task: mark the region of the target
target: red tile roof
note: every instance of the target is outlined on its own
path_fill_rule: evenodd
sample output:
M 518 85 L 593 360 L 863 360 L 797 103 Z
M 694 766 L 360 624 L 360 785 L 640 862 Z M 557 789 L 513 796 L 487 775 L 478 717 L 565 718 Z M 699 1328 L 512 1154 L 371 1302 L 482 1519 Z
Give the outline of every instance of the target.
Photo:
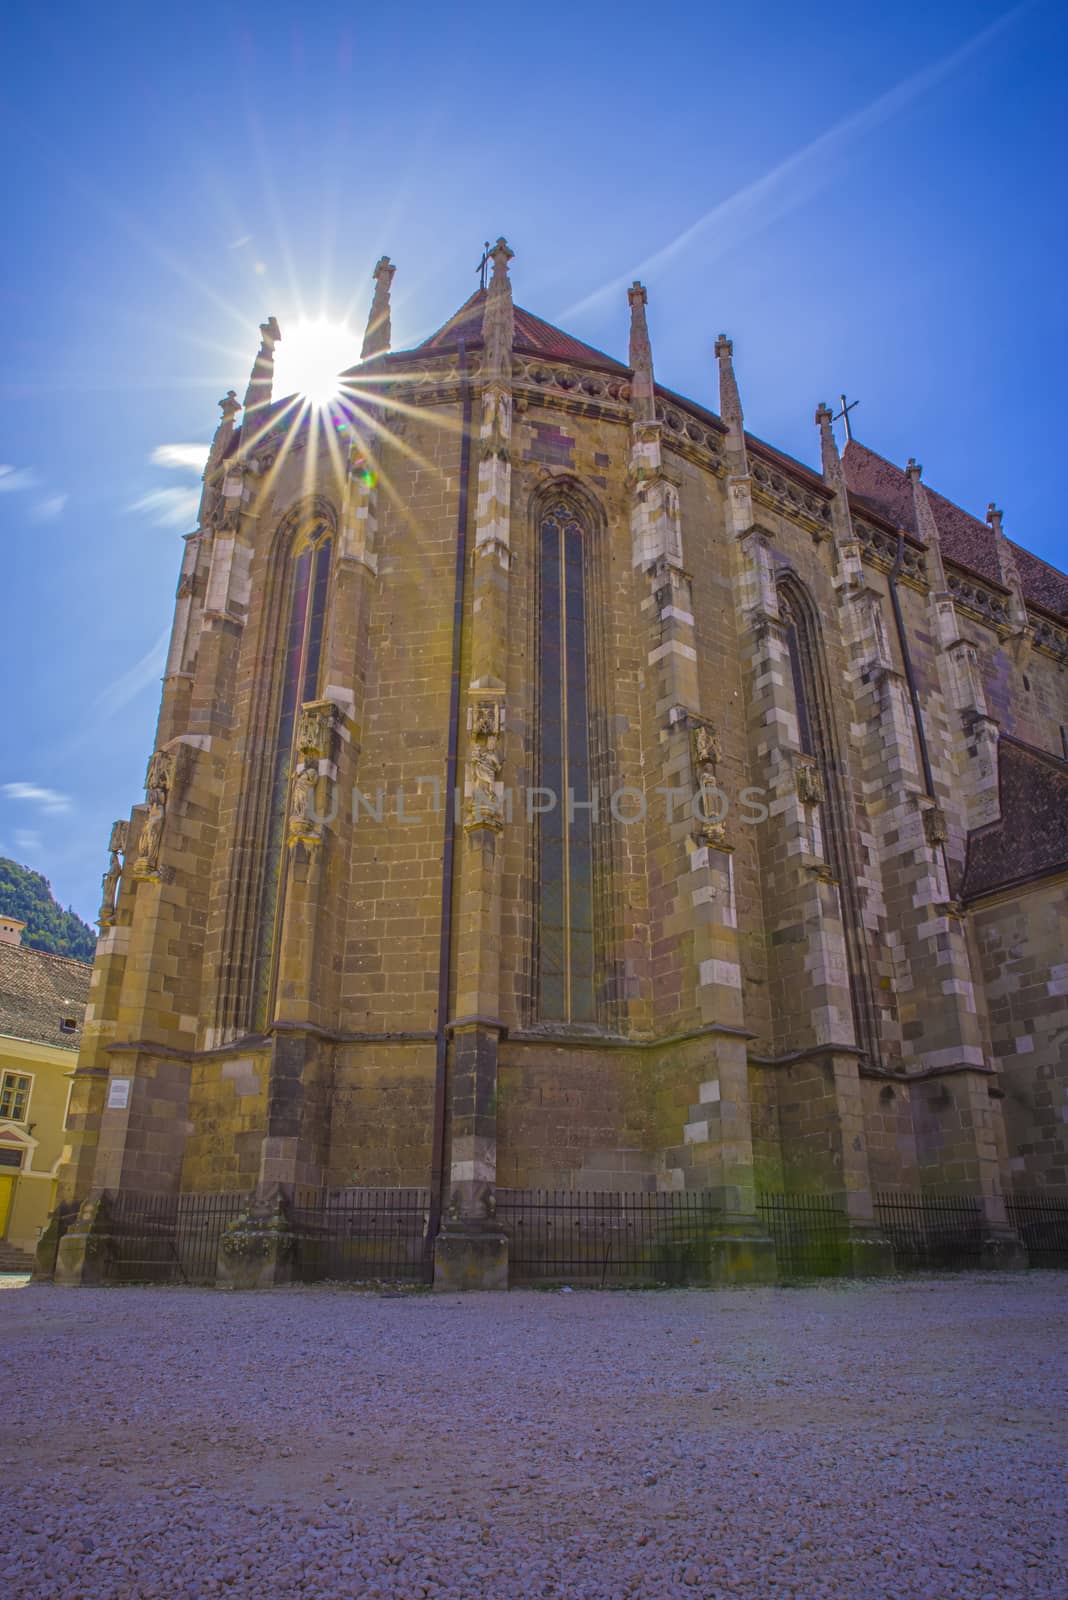
M 911 484 L 904 471 L 853 439 L 843 452 L 843 465 L 849 492 L 899 529 L 915 534 L 916 528 Z M 929 487 L 927 491 L 944 558 L 1004 588 L 992 529 Z M 1012 543 L 1026 600 L 1058 614 L 1068 614 L 1068 577 L 1033 554 Z
M 515 349 L 522 353 L 539 355 L 546 358 L 573 362 L 620 374 L 629 374 L 630 369 L 609 356 L 578 340 L 520 307 L 515 307 Z M 488 291 L 476 291 L 454 316 L 410 353 L 443 351 L 455 348 L 462 337 L 468 347 L 478 347 L 481 343 L 483 305 Z
M 843 467 L 851 497 L 861 506 L 917 540 L 911 486 L 904 471 L 853 439 L 849 441 L 843 454 Z M 945 559 L 1004 589 L 992 529 L 929 487 L 927 491 Z M 416 355 L 454 350 L 462 338 L 469 348 L 481 347 L 483 310 L 487 291 L 480 288 L 436 331 L 412 350 L 388 352 L 371 358 L 341 376 L 367 379 L 372 374 L 384 376 Z M 515 307 L 515 349 L 521 353 L 570 362 L 629 377 L 630 368 L 522 308 Z M 1068 577 L 1028 551 L 1012 543 L 1026 600 L 1057 615 L 1068 616 Z M 750 434 L 745 435 L 751 449 L 818 492 L 827 489 L 821 474 Z M 722 419 L 708 409 L 657 384 L 657 395 L 723 431 Z M 292 406 L 292 398 L 264 408 L 257 418 L 260 430 Z M 239 430 L 231 443 L 231 453 L 238 448 Z
M 0 943 L 0 1035 L 64 1048 L 76 1052 L 79 1047 L 84 1014 L 88 999 L 92 965 L 13 944 Z M 74 1032 L 62 1032 L 60 1022 L 68 1017 L 78 1024 Z
M 969 834 L 961 898 L 968 900 L 1019 884 L 1024 884 L 1068 868 L 1068 763 L 1003 733 L 998 744 L 999 787 L 1001 814 L 999 820 Z

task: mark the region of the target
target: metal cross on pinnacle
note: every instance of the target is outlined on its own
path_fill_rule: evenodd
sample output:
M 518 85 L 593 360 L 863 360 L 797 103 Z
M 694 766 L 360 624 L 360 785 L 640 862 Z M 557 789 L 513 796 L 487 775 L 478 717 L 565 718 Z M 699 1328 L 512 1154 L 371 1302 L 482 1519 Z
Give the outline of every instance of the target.
M 852 441 L 853 437 L 849 413 L 861 402 L 855 401 L 847 404 L 846 397 L 843 393 L 840 397 L 842 409 L 832 420 L 844 420 L 847 441 Z

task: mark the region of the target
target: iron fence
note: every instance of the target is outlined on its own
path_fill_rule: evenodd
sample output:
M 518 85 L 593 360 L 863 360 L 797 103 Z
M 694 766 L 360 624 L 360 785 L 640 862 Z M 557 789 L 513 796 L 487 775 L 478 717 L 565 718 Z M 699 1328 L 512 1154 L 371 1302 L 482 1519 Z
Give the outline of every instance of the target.
M 894 1191 L 879 1191 L 874 1196 L 875 1221 L 894 1249 L 895 1268 L 900 1271 L 921 1269 L 934 1270 L 978 1265 L 983 1249 L 983 1218 L 980 1200 L 976 1197 L 931 1195 Z
M 1030 1267 L 1068 1267 L 1068 1198 L 1053 1197 L 1036 1193 L 1007 1196 L 1006 1203 L 1009 1220 L 1027 1249 Z
M 426 1232 L 429 1212 L 429 1189 L 347 1189 L 335 1190 L 297 1189 L 290 1219 L 296 1238 L 294 1274 L 298 1281 L 387 1282 L 425 1283 L 432 1277 L 432 1264 L 428 1253 Z
M 562 1281 L 592 1287 L 699 1282 L 707 1277 L 708 1242 L 728 1230 L 731 1222 L 713 1194 L 698 1191 L 622 1192 L 497 1190 L 496 1216 L 509 1238 L 509 1273 L 511 1283 Z
M 774 1243 L 779 1278 L 786 1281 L 833 1276 L 843 1270 L 848 1237 L 848 1218 L 832 1197 L 819 1194 L 793 1194 L 764 1192 L 757 1196 L 757 1214 Z
M 248 1204 L 247 1196 L 237 1193 L 156 1195 L 119 1192 L 109 1202 L 108 1251 L 104 1274 L 107 1281 L 118 1283 L 168 1283 L 213 1284 L 216 1278 L 218 1251 L 223 1232 Z
M 509 1275 L 513 1284 L 557 1282 L 588 1286 L 658 1285 L 708 1282 L 713 1243 L 734 1231 L 738 1220 L 722 1210 L 718 1196 L 708 1191 L 622 1192 L 498 1190 L 497 1219 L 509 1237 Z M 294 1239 L 293 1274 L 298 1282 L 426 1283 L 432 1280 L 432 1241 L 428 1241 L 429 1193 L 428 1189 L 304 1189 L 295 1191 L 288 1218 Z M 110 1199 L 104 1277 L 109 1282 L 214 1284 L 222 1235 L 249 1205 L 249 1197 L 238 1193 L 161 1195 L 119 1193 Z M 976 1266 L 982 1258 L 984 1223 L 979 1199 L 882 1190 L 874 1196 L 877 1231 L 892 1245 L 897 1271 Z M 831 1277 L 847 1268 L 849 1219 L 832 1196 L 762 1192 L 757 1199 L 757 1218 L 774 1245 L 780 1281 Z M 1028 1194 L 1006 1197 L 1008 1219 L 1026 1246 L 1031 1266 L 1068 1266 L 1068 1199 Z M 71 1206 L 58 1219 L 55 1244 L 75 1221 L 78 1208 Z

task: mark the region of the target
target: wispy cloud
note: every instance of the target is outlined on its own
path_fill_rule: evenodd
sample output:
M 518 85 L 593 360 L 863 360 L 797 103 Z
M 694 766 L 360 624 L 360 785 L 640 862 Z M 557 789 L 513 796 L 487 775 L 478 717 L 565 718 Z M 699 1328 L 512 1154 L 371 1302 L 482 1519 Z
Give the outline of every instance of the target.
M 38 487 L 41 481 L 37 473 L 32 468 L 17 468 L 8 464 L 0 464 L 0 492 L 6 493 L 21 492 Z
M 41 847 L 41 835 L 33 830 L 16 830 L 14 837 L 16 848 L 27 853 L 33 853 Z
M 195 470 L 199 475 L 203 471 L 209 451 L 208 445 L 175 443 L 160 445 L 152 451 L 150 459 L 154 464 L 169 468 Z
M 46 497 L 35 504 L 30 511 L 31 520 L 37 523 L 42 523 L 55 520 L 61 515 L 70 497 L 65 493 L 61 492 Z
M 8 464 L 0 464 L 0 493 L 19 494 L 45 487 L 39 474 L 33 468 L 18 468 Z M 28 515 L 31 522 L 42 523 L 54 520 L 62 514 L 69 497 L 65 492 L 47 493 L 30 507 Z
M 71 801 L 69 796 L 58 791 L 28 782 L 6 782 L 2 787 L 2 791 L 9 799 L 36 804 L 44 812 L 50 814 L 64 813 L 71 810 Z
M 231 244 L 227 247 L 231 250 L 235 250 L 241 248 L 251 242 L 252 234 L 246 234 L 229 243 Z
M 132 513 L 148 515 L 156 526 L 174 527 L 187 525 L 195 519 L 200 498 L 198 489 L 169 488 L 149 492 L 126 508 Z
M 620 293 L 635 278 L 645 277 L 666 265 L 701 237 L 715 231 L 715 237 L 706 243 L 702 259 L 709 262 L 722 256 L 807 201 L 830 181 L 832 159 L 844 153 L 859 137 L 881 126 L 925 93 L 936 87 L 1033 7 L 1035 0 L 1024 0 L 944 57 L 912 74 L 856 112 L 838 122 L 762 175 L 710 209 L 682 232 L 627 273 L 608 282 L 560 314 L 560 321 L 573 317 Z
M 148 651 L 129 669 L 104 688 L 93 701 L 92 709 L 96 718 L 105 719 L 112 716 L 132 700 L 147 685 L 160 679 L 165 665 L 170 631 L 169 625 L 153 643 Z

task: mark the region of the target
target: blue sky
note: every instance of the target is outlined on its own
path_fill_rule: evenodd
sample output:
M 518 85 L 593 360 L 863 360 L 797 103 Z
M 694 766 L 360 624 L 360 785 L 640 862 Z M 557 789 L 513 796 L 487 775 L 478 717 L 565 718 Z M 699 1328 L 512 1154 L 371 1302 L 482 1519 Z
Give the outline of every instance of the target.
M 139 800 L 156 718 L 162 657 L 197 473 L 165 446 L 207 444 L 226 388 L 244 389 L 263 317 L 327 316 L 363 330 L 374 260 L 385 251 L 397 262 L 393 325 L 398 348 L 430 332 L 472 291 L 482 239 L 508 235 L 517 302 L 614 354 L 626 356 L 626 282 L 645 278 L 658 379 L 715 406 L 713 338 L 730 333 L 749 428 L 815 465 L 814 405 L 848 391 L 858 438 L 894 460 L 921 459 L 927 481 L 980 516 L 997 499 L 1010 535 L 1063 567 L 1067 555 L 1059 494 L 1065 418 L 1065 14 L 1059 4 L 693 5 L 574 4 L 303 8 L 259 6 L 12 5 L 0 27 L 2 186 L 9 245 L 0 264 L 0 539 L 4 554 L 0 852 L 45 872 L 62 902 L 95 917 L 110 822 Z

